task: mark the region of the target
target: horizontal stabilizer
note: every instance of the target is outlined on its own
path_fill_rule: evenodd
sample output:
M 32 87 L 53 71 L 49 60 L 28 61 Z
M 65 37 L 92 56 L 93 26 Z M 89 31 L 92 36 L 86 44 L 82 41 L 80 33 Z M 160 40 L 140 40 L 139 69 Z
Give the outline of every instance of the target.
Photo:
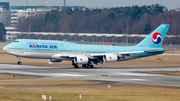
M 164 50 L 147 50 L 149 51 L 145 51 L 143 52 L 150 53 L 155 53 L 160 52 L 164 52 Z

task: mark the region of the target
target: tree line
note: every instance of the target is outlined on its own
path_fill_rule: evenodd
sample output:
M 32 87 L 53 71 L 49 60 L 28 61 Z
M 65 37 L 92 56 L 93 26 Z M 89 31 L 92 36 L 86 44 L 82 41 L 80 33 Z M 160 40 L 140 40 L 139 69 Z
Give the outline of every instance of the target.
M 99 33 L 120 34 L 148 34 L 157 27 L 161 24 L 170 24 L 171 26 L 169 31 L 168 34 L 177 35 L 180 33 L 180 29 L 178 28 L 180 25 L 180 12 L 174 11 L 176 10 L 168 11 L 166 7 L 158 4 L 154 4 L 156 5 L 144 6 L 133 6 L 109 8 L 93 9 L 86 8 L 85 10 L 82 9 L 77 7 L 73 10 L 70 8 L 68 8 L 60 10 L 59 9 L 50 11 L 45 14 L 37 14 L 36 16 L 32 16 L 27 18 L 20 18 L 18 21 L 18 30 L 20 31 L 31 32 L 54 32 L 75 33 Z

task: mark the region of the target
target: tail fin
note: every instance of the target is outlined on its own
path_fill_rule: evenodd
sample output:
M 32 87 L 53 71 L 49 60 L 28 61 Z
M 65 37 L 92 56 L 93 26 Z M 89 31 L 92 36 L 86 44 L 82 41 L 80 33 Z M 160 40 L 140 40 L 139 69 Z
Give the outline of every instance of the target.
M 165 37 L 170 25 L 166 24 L 162 24 L 157 28 L 153 31 L 153 32 L 140 42 L 137 46 L 146 47 L 155 47 L 160 48 L 161 47 Z

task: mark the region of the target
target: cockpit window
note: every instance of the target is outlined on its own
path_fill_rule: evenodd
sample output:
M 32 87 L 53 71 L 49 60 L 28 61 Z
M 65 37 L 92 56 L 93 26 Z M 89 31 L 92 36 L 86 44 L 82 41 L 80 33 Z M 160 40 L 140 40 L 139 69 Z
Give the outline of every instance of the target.
M 19 44 L 19 41 L 15 41 L 13 42 L 18 42 Z

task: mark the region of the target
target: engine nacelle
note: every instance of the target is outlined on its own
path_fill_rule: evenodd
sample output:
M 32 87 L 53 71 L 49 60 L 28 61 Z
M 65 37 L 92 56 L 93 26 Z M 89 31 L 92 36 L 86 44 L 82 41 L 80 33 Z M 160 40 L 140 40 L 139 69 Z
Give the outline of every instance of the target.
M 74 58 L 74 63 L 77 64 L 88 64 L 89 62 L 89 58 L 86 56 L 81 55 Z
M 50 62 L 61 62 L 63 60 L 57 59 L 49 59 Z
M 107 54 L 103 56 L 103 61 L 106 62 L 117 62 L 118 60 L 118 56 L 114 54 Z

